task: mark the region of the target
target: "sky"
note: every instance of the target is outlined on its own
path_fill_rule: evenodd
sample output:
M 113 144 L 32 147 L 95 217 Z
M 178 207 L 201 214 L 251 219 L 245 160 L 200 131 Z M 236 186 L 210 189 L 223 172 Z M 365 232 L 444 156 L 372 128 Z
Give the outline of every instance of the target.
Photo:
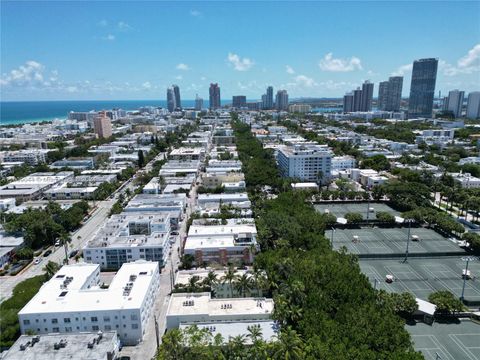
M 194 99 L 196 94 L 208 100 L 208 87 L 211 82 L 219 82 L 222 99 L 229 99 L 233 95 L 246 95 L 248 99 L 259 99 L 268 85 L 287 90 L 291 98 L 302 97 L 340 97 L 367 79 L 375 83 L 374 97 L 378 95 L 378 83 L 393 75 L 404 75 L 403 96 L 409 96 L 412 60 L 429 57 L 440 58 L 436 90 L 444 93 L 457 88 L 467 92 L 480 90 L 480 1 L 417 1 L 413 2 L 317 1 L 278 2 L 262 1 L 203 2 L 131 1 L 1 1 L 0 66 L 0 97 L 1 101 L 71 100 L 165 99 L 167 86 L 179 84 L 183 99 Z

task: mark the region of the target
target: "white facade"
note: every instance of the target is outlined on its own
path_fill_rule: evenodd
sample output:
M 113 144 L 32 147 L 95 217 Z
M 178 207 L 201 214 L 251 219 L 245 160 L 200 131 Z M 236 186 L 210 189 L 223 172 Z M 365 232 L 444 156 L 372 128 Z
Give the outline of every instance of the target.
M 293 146 L 286 146 L 280 147 L 277 155 L 277 159 L 281 175 L 285 177 L 297 178 L 303 181 L 313 181 L 318 182 L 320 179 L 323 184 L 331 177 L 331 166 L 332 154 L 329 149 L 319 145 L 295 145 Z
M 146 326 L 152 311 L 160 279 L 158 263 L 154 262 L 139 261 L 139 262 L 124 264 L 115 276 L 107 289 L 100 289 L 100 269 L 99 265 L 81 263 L 73 265 L 63 266 L 39 291 L 18 314 L 22 334 L 32 331 L 38 334 L 59 333 L 77 333 L 87 331 L 117 331 L 120 339 L 124 345 L 135 345 L 141 341 L 146 330 Z
M 458 173 L 454 174 L 451 174 L 454 180 L 460 183 L 461 187 L 464 188 L 470 189 L 471 188 L 480 188 L 480 178 L 475 177 L 468 173 Z
M 168 256 L 169 248 L 168 242 L 170 231 L 170 218 L 168 213 L 150 212 L 146 213 L 126 212 L 117 215 L 113 215 L 98 232 L 93 239 L 88 242 L 85 247 L 83 252 L 85 261 L 91 263 L 100 264 L 103 269 L 117 269 L 125 263 L 135 261 L 140 259 L 158 262 L 159 266 L 163 267 Z
M 272 299 L 264 298 L 241 298 L 219 299 L 212 299 L 210 293 L 176 293 L 171 296 L 167 310 L 166 321 L 166 325 L 167 329 L 177 328 L 182 324 L 191 324 L 207 322 L 216 322 L 221 323 L 236 322 L 248 320 L 261 320 L 270 319 L 274 308 L 274 303 Z
M 16 203 L 15 199 L 13 198 L 7 198 L 3 199 L 0 199 L 0 211 L 7 211 L 7 210 L 12 208 L 15 207 Z
M 447 110 L 453 112 L 453 113 L 456 119 L 457 118 L 461 117 L 464 98 L 464 91 L 455 90 L 451 91 L 450 91 L 445 104 L 445 110 Z
M 350 156 L 336 156 L 332 158 L 331 163 L 331 169 L 332 171 L 337 170 L 344 170 L 357 167 L 356 166 L 356 159 Z
M 255 224 L 241 224 L 237 225 L 192 225 L 189 230 L 187 238 L 184 245 L 184 253 L 194 256 L 196 264 L 201 264 L 205 263 L 210 264 L 214 263 L 225 265 L 229 263 L 234 262 L 249 264 L 253 263 L 254 253 L 251 248 L 257 248 L 257 230 Z
M 39 150 L 41 149 L 36 150 L 30 149 L 32 150 L 22 150 L 7 152 L 3 157 L 3 161 L 8 162 L 22 162 L 31 166 L 36 165 L 40 163 L 44 163 L 46 161 L 45 150 Z

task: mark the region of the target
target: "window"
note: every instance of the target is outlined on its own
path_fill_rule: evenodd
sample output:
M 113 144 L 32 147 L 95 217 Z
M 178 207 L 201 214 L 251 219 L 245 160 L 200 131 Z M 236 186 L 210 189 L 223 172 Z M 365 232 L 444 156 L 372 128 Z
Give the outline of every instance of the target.
M 64 318 L 64 323 L 70 323 L 70 321 L 71 323 L 70 318 Z
M 30 320 L 26 319 L 24 320 L 23 321 L 24 326 L 25 325 L 29 325 L 30 324 Z
M 134 329 L 138 329 L 138 324 L 135 323 L 131 325 L 131 328 Z
M 58 323 L 58 319 L 54 318 L 51 320 L 52 324 L 54 324 Z
M 138 316 L 135 314 L 131 314 L 131 320 L 138 320 Z
M 91 322 L 97 322 L 98 321 L 97 317 L 91 317 Z
M 110 317 L 108 316 L 104 316 L 103 318 L 104 322 L 110 322 Z
M 65 332 L 72 332 L 72 327 L 65 327 Z
M 104 329 L 105 327 L 105 331 L 110 331 L 111 330 L 111 326 L 109 325 L 105 325 Z
M 52 332 L 57 333 L 59 332 L 59 328 L 57 327 L 53 327 L 52 330 Z
M 95 325 L 93 326 L 92 327 L 92 331 L 98 331 L 99 329 L 99 327 Z

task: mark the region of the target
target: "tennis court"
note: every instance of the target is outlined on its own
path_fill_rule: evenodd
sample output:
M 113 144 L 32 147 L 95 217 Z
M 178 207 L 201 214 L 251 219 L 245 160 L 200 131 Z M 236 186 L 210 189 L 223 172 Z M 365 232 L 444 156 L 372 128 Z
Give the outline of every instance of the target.
M 350 253 L 360 255 L 363 257 L 383 255 L 397 255 L 404 254 L 406 250 L 408 233 L 408 228 L 391 228 L 365 227 L 357 229 L 336 229 L 332 237 L 332 231 L 327 230 L 325 234 L 331 241 L 333 236 L 333 247 L 337 250 L 344 245 Z M 455 243 L 430 229 L 412 227 L 409 248 L 409 254 L 463 254 L 463 250 Z M 416 236 L 418 241 L 411 240 Z
M 327 210 L 332 214 L 337 217 L 344 217 L 346 213 L 353 212 L 362 214 L 363 218 L 367 220 L 367 212 L 368 214 L 368 219 L 375 220 L 377 212 L 387 212 L 395 216 L 400 216 L 400 213 L 394 210 L 386 204 L 382 203 L 363 203 L 339 203 L 317 204 L 313 207 L 319 212 L 323 214 Z M 373 211 L 368 212 L 368 208 L 373 208 Z
M 439 258 L 409 258 L 406 263 L 399 259 L 365 259 L 360 260 L 360 267 L 363 272 L 369 279 L 373 286 L 377 280 L 375 288 L 398 293 L 405 292 L 409 292 L 420 299 L 427 300 L 430 293 L 441 290 L 448 290 L 458 297 L 461 296 L 463 281 L 462 272 L 465 268 L 466 262 L 462 261 L 462 257 L 443 257 Z M 469 268 L 472 278 L 466 281 L 464 297 L 468 302 L 480 302 L 480 261 L 470 261 Z M 394 281 L 390 284 L 385 281 L 387 275 L 393 275 Z
M 448 324 L 434 323 L 431 326 L 423 323 L 418 323 L 415 325 L 406 325 L 406 329 L 411 334 L 415 350 L 421 351 L 426 360 L 456 360 L 460 359 L 471 360 L 480 360 L 480 325 L 469 320 L 464 320 L 459 323 L 450 323 Z

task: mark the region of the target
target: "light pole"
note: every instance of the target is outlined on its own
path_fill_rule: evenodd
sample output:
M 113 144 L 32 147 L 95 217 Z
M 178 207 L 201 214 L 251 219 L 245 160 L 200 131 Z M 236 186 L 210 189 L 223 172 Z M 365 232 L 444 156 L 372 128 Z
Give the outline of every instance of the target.
M 369 219 L 370 205 L 369 206 L 370 202 L 370 193 L 367 188 L 368 199 L 367 197 L 367 208 L 366 221 L 368 224 Z
M 473 256 L 469 256 L 465 257 L 462 257 L 462 261 L 466 261 L 466 265 L 463 276 L 463 282 L 462 291 L 460 299 L 463 303 L 464 299 L 464 295 L 467 277 L 468 275 L 468 266 L 470 261 L 474 261 L 478 259 L 477 257 Z
M 331 238 L 331 247 L 333 250 L 333 244 L 334 236 L 335 228 L 332 227 Z
M 378 289 L 377 288 L 377 285 L 378 281 L 375 277 L 374 282 L 374 290 Z
M 413 219 L 408 219 L 404 220 L 407 221 L 409 225 L 408 228 L 407 238 L 407 242 L 405 256 L 403 263 L 407 262 L 408 261 L 409 249 L 410 238 L 411 228 L 411 224 L 413 221 Z

